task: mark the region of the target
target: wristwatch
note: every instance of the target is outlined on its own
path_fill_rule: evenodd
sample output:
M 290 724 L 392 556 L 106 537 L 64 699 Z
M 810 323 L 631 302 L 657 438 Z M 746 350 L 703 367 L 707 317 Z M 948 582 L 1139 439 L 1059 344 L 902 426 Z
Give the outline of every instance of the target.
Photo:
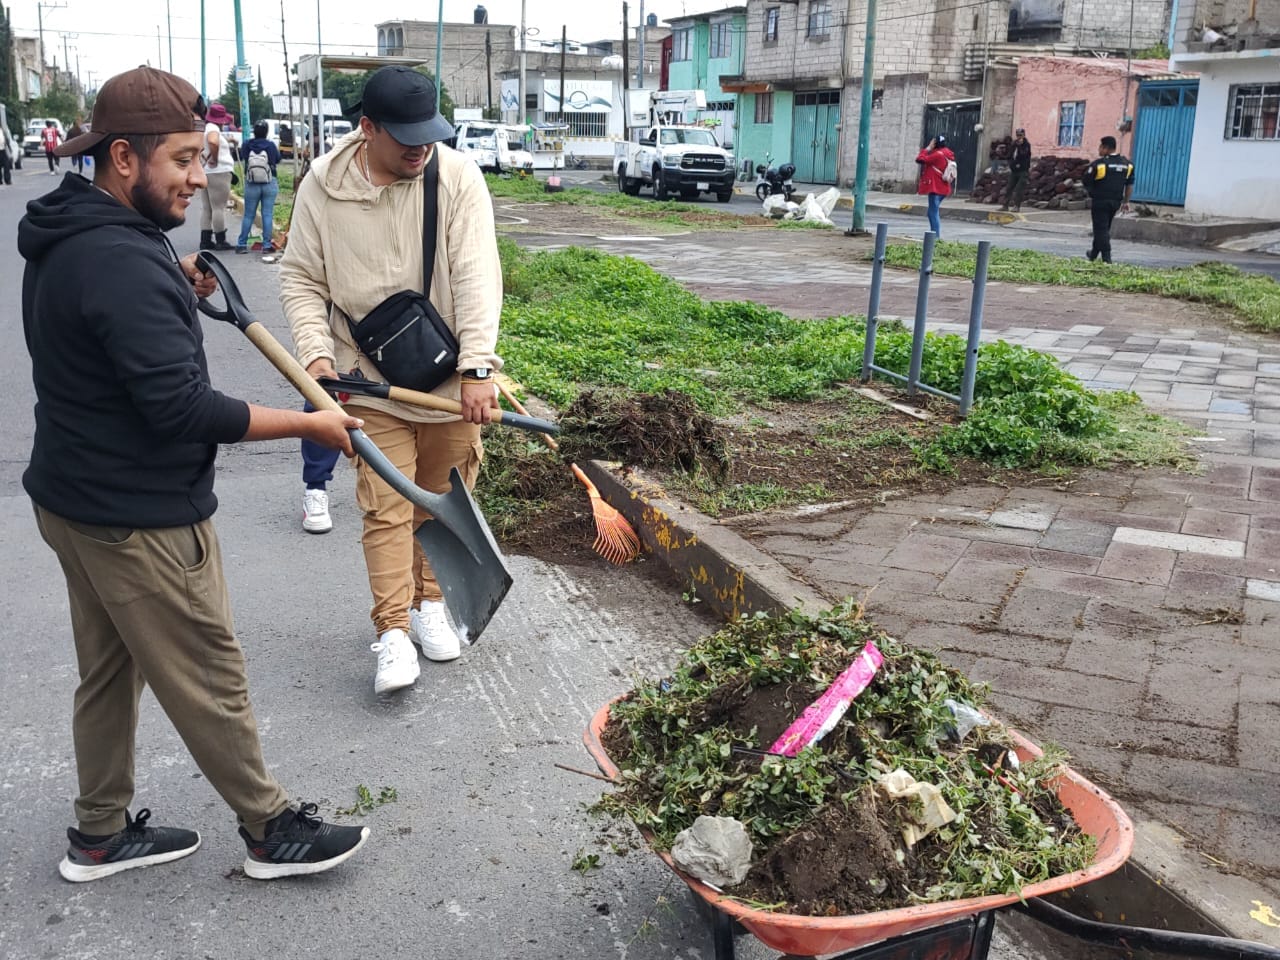
M 460 371 L 461 375 L 469 379 L 485 381 L 491 378 L 493 371 L 487 367 L 477 367 L 479 368 L 465 369 Z

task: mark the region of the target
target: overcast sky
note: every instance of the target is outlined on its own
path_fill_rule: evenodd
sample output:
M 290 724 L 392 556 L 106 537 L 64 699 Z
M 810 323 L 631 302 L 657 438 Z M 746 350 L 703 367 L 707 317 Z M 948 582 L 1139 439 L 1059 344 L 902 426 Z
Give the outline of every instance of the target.
M 165 0 L 53 0 L 42 3 L 46 58 L 64 66 L 64 39 L 71 69 L 76 69 L 78 55 L 82 83 L 100 85 L 108 76 L 145 63 L 169 69 L 169 24 L 172 32 L 172 70 L 200 86 L 200 0 L 168 0 L 168 20 Z M 437 5 L 429 0 L 283 0 L 289 61 L 317 50 L 317 13 L 325 53 L 376 55 L 376 23 L 396 19 L 435 20 Z M 574 4 L 559 0 L 527 0 L 527 23 L 543 37 L 558 39 L 565 8 L 577 8 L 575 19 L 566 23 L 570 40 L 586 41 L 621 37 L 622 0 L 591 0 Z M 246 63 L 261 69 L 267 92 L 283 92 L 285 79 L 280 0 L 242 0 Z M 236 60 L 233 0 L 205 0 L 207 87 L 213 99 Z M 657 14 L 660 22 L 670 16 L 713 10 L 732 5 L 728 0 L 647 0 L 644 12 Z M 37 0 L 8 0 L 16 32 L 34 36 L 38 29 Z M 519 24 L 521 0 L 490 0 L 485 4 L 492 24 Z M 471 22 L 476 3 L 471 0 L 443 0 L 445 22 Z M 631 0 L 628 14 L 633 25 L 638 22 L 641 0 Z

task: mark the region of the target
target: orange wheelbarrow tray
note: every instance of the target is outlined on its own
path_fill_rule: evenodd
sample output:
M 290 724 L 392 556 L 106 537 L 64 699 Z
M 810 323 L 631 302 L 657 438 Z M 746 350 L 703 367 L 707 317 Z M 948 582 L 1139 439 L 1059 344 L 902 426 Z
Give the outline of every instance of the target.
M 1134 841 L 1133 823 L 1109 795 L 1068 767 L 1057 780 L 1057 796 L 1083 831 L 1097 840 L 1095 860 L 1086 868 L 1025 886 L 1021 895 L 999 895 L 953 900 L 856 915 L 817 917 L 756 910 L 726 896 L 675 867 L 668 853 L 658 852 L 660 857 L 712 911 L 712 927 L 725 926 L 721 916 L 742 926 L 765 945 L 790 957 L 815 957 L 852 950 L 994 911 L 1020 902 L 1073 888 L 1104 876 L 1120 868 L 1129 857 Z M 619 771 L 602 746 L 601 735 L 609 717 L 611 702 L 597 712 L 584 736 L 585 745 L 604 775 L 617 779 Z M 1037 758 L 1043 751 L 1008 727 L 1020 760 Z M 716 930 L 717 959 L 732 957 L 732 950 L 721 952 L 722 930 Z M 652 835 L 641 829 L 647 841 Z M 984 945 L 978 957 L 987 954 Z M 944 956 L 971 956 L 948 953 Z

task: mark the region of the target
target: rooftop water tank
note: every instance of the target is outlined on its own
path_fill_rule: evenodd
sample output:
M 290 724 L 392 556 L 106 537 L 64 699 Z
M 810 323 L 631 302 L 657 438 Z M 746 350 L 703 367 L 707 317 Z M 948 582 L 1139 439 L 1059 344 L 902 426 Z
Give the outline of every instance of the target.
M 473 24 L 486 24 L 489 22 L 488 17 L 488 13 L 486 9 L 483 5 L 477 5 L 474 11 L 474 15 Z

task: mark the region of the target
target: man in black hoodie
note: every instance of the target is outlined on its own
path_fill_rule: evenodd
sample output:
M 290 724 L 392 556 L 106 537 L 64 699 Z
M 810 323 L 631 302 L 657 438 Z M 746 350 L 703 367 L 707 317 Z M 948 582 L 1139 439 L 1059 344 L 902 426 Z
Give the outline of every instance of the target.
M 324 871 L 348 858 L 367 839 L 367 829 L 322 824 L 312 803 L 293 806 L 265 765 L 249 700 L 243 654 L 234 634 L 217 538 L 212 525 L 214 463 L 218 444 L 299 436 L 352 454 L 347 431 L 361 422 L 334 411 L 308 414 L 253 406 L 211 388 L 195 297 L 212 295 L 216 284 L 197 269 L 194 255 L 180 261 L 163 232 L 184 222 L 187 205 L 206 179 L 200 165 L 204 104 L 194 87 L 174 75 L 143 67 L 114 77 L 101 87 L 89 131 L 57 148 L 62 156 L 90 153 L 94 161 L 94 182 L 68 173 L 57 190 L 30 203 L 19 228 L 19 249 L 26 262 L 22 295 L 24 328 L 37 398 L 34 449 L 23 479 L 43 538 L 57 555 L 66 578 L 80 679 L 72 719 L 80 793 L 60 874 L 77 883 L 184 857 L 200 846 L 196 831 L 149 825 L 150 810 L 128 814 L 134 791 L 134 741 L 140 693 L 148 684 L 210 783 L 236 812 L 248 850 L 244 872 L 258 879 Z

